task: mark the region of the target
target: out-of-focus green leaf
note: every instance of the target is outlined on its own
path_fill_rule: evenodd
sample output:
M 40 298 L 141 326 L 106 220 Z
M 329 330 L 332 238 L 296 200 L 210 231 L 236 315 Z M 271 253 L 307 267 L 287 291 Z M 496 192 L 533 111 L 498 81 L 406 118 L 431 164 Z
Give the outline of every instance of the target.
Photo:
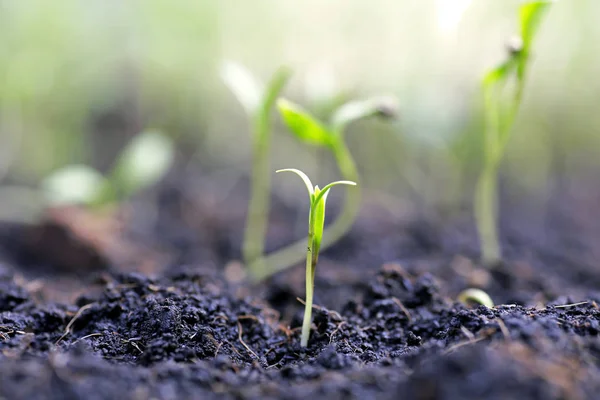
M 91 167 L 84 165 L 70 165 L 54 172 L 45 178 L 41 184 L 42 190 L 47 201 L 52 205 L 83 204 L 92 204 L 96 202 L 102 194 L 104 189 L 108 183 L 105 177 Z
M 471 288 L 465 290 L 458 295 L 457 299 L 464 304 L 468 304 L 470 302 L 474 302 L 485 306 L 489 308 L 494 308 L 494 303 L 490 296 L 487 293 L 480 289 L 475 288 Z
M 128 144 L 119 157 L 112 172 L 111 176 L 121 196 L 126 196 L 150 186 L 158 182 L 166 173 L 173 163 L 175 153 L 173 144 L 170 138 L 157 131 L 149 130 L 138 135 Z
M 522 5 L 519 10 L 520 27 L 521 31 L 522 47 L 521 51 L 515 54 L 515 57 L 518 57 L 517 74 L 517 78 L 520 80 L 524 80 L 525 74 L 527 68 L 530 52 L 530 48 L 534 37 L 537 31 L 543 16 L 553 1 L 538 0 L 529 2 Z
M 483 80 L 484 89 L 491 89 L 495 84 L 503 83 L 510 78 L 511 74 L 516 66 L 515 58 L 511 57 L 496 67 L 487 72 L 484 77 Z
M 301 140 L 307 143 L 322 146 L 328 146 L 331 142 L 331 136 L 325 127 L 307 112 L 299 106 L 285 99 L 280 99 L 276 102 L 283 119 L 290 131 L 294 134 Z
M 261 85 L 243 65 L 230 61 L 226 61 L 221 65 L 220 72 L 221 78 L 243 107 L 249 116 L 253 116 L 258 110 L 261 104 L 261 98 L 265 89 Z
M 543 0 L 531 1 L 520 6 L 519 13 L 521 36 L 523 43 L 523 49 L 527 51 L 540 24 L 541 19 L 544 13 L 546 12 L 553 1 Z
M 273 107 L 281 91 L 291 76 L 291 71 L 287 66 L 282 66 L 274 73 L 267 86 L 266 91 L 263 95 L 261 107 L 261 116 L 264 121 L 268 120 Z
M 390 118 L 396 116 L 398 107 L 394 98 L 382 97 L 372 98 L 372 99 L 357 101 L 353 101 L 346 103 L 337 109 L 332 118 L 332 125 L 336 131 L 340 131 L 347 125 L 352 122 L 357 120 L 374 116 L 381 116 Z

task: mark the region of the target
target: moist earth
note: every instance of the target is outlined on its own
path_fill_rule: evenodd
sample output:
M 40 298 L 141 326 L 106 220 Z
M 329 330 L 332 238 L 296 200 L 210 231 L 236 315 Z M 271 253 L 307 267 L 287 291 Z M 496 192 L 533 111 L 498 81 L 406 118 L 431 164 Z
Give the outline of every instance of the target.
M 16 283 L 11 274 L 5 274 L 0 285 L 0 395 L 7 399 L 135 399 L 158 398 L 172 399 L 199 398 L 341 398 L 496 399 L 519 398 L 546 399 L 595 399 L 600 386 L 600 375 L 598 370 L 600 314 L 595 297 L 576 303 L 558 303 L 537 308 L 514 305 L 469 308 L 442 296 L 438 280 L 429 273 L 413 274 L 394 264 L 384 266 L 359 292 L 338 311 L 316 306 L 311 340 L 307 349 L 299 347 L 299 329 L 302 305 L 297 303 L 298 313 L 289 321 L 282 320 L 279 311 L 255 298 L 234 296 L 230 283 L 215 277 L 182 272 L 155 280 L 136 273 L 105 276 L 98 295 L 79 297 L 75 304 L 40 302 L 33 293 Z

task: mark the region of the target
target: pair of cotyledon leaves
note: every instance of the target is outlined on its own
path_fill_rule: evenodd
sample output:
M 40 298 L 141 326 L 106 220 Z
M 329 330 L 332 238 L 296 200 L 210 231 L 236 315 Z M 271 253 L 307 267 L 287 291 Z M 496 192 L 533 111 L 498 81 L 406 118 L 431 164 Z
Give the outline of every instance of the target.
M 297 138 L 306 143 L 323 147 L 334 146 L 336 138 L 346 125 L 354 121 L 375 115 L 388 116 L 393 116 L 397 107 L 393 99 L 385 97 L 380 97 L 359 101 L 351 101 L 338 108 L 332 117 L 329 126 L 321 123 L 307 111 L 298 105 L 288 100 L 281 98 L 277 101 L 277 107 L 287 127 Z M 280 81 L 277 76 L 289 75 L 289 70 L 283 66 L 275 74 L 271 84 L 265 88 L 254 79 L 247 69 L 236 63 L 229 61 L 223 64 L 221 68 L 221 76 L 223 80 L 244 108 L 247 114 L 252 116 L 269 111 L 261 108 L 269 103 L 263 100 L 272 96 L 272 92 L 281 88 L 273 84 Z

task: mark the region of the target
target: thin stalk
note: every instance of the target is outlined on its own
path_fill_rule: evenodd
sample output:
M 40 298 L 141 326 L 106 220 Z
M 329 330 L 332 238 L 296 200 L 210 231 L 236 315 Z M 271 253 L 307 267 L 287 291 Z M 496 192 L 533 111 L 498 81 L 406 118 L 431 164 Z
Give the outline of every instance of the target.
M 265 256 L 251 264 L 252 277 L 258 281 L 300 262 L 306 249 L 306 237 L 285 247 Z M 319 249 L 324 249 L 332 245 L 348 232 L 355 219 L 360 207 L 361 196 L 359 190 L 346 190 L 345 198 L 342 210 L 333 223 L 324 230 L 322 242 Z M 350 181 L 359 182 L 358 172 L 354 161 L 348 148 L 342 140 L 338 139 L 336 144 L 331 149 L 339 167 L 342 178 Z
M 501 253 L 497 231 L 497 179 L 496 170 L 492 168 L 485 168 L 480 175 L 477 185 L 475 203 L 475 212 L 483 262 L 486 265 L 491 266 L 497 263 L 501 258 Z
M 283 67 L 276 74 L 268 86 L 267 92 L 259 110 L 253 119 L 253 157 L 251 177 L 251 186 L 244 240 L 242 251 L 243 258 L 249 267 L 252 275 L 263 274 L 261 263 L 252 263 L 263 255 L 264 249 L 270 200 L 271 171 L 270 164 L 271 121 L 270 114 L 277 97 L 290 76 L 290 71 Z
M 484 132 L 483 167 L 477 183 L 474 208 L 483 263 L 489 266 L 493 265 L 501 259 L 501 252 L 497 230 L 497 169 L 501 152 L 499 147 L 502 138 L 500 114 L 500 103 L 495 100 L 496 94 L 490 90 L 485 93 L 486 124 Z
M 318 254 L 315 244 L 314 225 L 315 221 L 314 208 L 312 206 L 309 218 L 309 234 L 307 240 L 308 249 L 306 255 L 306 280 L 305 284 L 306 290 L 305 309 L 302 328 L 301 339 L 301 347 L 307 347 L 312 323 L 312 311 L 314 287 L 314 279 Z
M 348 232 L 355 220 L 360 208 L 361 196 L 360 190 L 347 190 L 342 210 L 336 219 L 329 227 L 325 229 L 323 241 L 321 245 L 322 249 L 326 248 L 337 242 L 343 236 Z M 334 156 L 339 167 L 341 175 L 343 179 L 359 183 L 359 178 L 357 168 L 350 152 L 347 146 L 342 140 L 338 140 L 338 143 L 332 148 Z
M 480 241 L 482 262 L 488 266 L 492 266 L 498 263 L 502 258 L 502 253 L 500 244 L 497 224 L 498 212 L 498 171 L 504 152 L 509 140 L 511 131 L 522 100 L 522 96 L 524 89 L 524 74 L 517 79 L 514 95 L 507 111 L 503 113 L 499 90 L 490 89 L 485 94 L 486 122 L 484 144 L 484 166 L 477 183 L 475 202 L 475 214 Z

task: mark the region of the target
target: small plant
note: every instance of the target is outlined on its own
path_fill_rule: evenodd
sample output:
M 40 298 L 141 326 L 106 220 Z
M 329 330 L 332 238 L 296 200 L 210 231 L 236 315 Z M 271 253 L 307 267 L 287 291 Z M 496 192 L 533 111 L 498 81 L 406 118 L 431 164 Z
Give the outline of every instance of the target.
M 461 303 L 466 304 L 473 302 L 483 305 L 489 308 L 493 308 L 494 306 L 493 300 L 491 298 L 486 292 L 480 289 L 470 288 L 463 291 L 459 294 L 457 298 Z
M 484 107 L 485 120 L 483 154 L 483 166 L 477 184 L 474 205 L 483 263 L 489 266 L 493 265 L 501 260 L 501 251 L 498 238 L 497 227 L 497 180 L 498 170 L 507 144 L 509 140 L 513 124 L 521 103 L 525 84 L 526 74 L 530 58 L 533 39 L 543 16 L 552 1 L 532 1 L 521 5 L 519 10 L 520 30 L 520 38 L 510 46 L 508 59 L 486 73 L 483 79 Z M 514 85 L 506 86 L 514 78 Z
M 48 205 L 59 206 L 73 204 L 81 204 L 89 206 L 101 206 L 118 202 L 145 188 L 154 184 L 160 180 L 172 165 L 174 157 L 174 147 L 172 141 L 160 132 L 153 130 L 148 130 L 137 135 L 131 140 L 118 157 L 112 169 L 107 175 L 103 175 L 92 167 L 81 164 L 66 166 L 52 173 L 41 182 L 41 193 Z
M 269 156 L 271 137 L 271 111 L 279 94 L 289 79 L 291 72 L 288 68 L 282 67 L 276 71 L 264 90 L 261 86 L 243 66 L 232 62 L 226 62 L 221 69 L 221 75 L 223 80 L 244 108 L 252 124 L 252 159 L 251 188 L 242 253 L 245 262 L 253 276 L 263 275 L 262 264 L 254 262 L 264 254 L 264 245 L 267 227 L 270 190 L 270 163 Z
M 309 221 L 306 255 L 306 290 L 305 311 L 303 321 L 301 339 L 301 346 L 307 347 L 312 321 L 312 315 L 314 283 L 315 272 L 319 254 L 323 241 L 325 210 L 326 199 L 330 189 L 334 186 L 339 184 L 355 186 L 357 183 L 350 181 L 337 181 L 329 184 L 321 189 L 317 186 L 313 186 L 308 176 L 298 169 L 283 169 L 275 172 L 292 172 L 301 177 L 306 186 L 309 193 L 310 202 Z
M 359 177 L 355 162 L 344 140 L 344 133 L 347 126 L 354 121 L 374 116 L 393 118 L 397 113 L 397 105 L 393 99 L 384 96 L 361 101 L 351 101 L 341 106 L 335 111 L 329 124 L 323 124 L 301 107 L 285 99 L 279 99 L 277 105 L 280 113 L 288 129 L 299 139 L 305 143 L 328 149 L 334 157 L 343 179 L 348 181 L 359 182 Z M 257 266 L 252 270 L 259 271 L 259 275 L 254 275 L 254 279 L 262 279 L 272 274 L 289 267 L 301 261 L 303 253 L 305 239 L 302 239 L 286 247 L 258 259 L 253 263 Z M 359 210 L 360 202 L 360 191 L 357 190 L 347 193 L 342 211 L 332 224 L 326 228 L 324 238 L 321 247 L 326 248 L 338 241 L 351 227 L 355 220 Z

